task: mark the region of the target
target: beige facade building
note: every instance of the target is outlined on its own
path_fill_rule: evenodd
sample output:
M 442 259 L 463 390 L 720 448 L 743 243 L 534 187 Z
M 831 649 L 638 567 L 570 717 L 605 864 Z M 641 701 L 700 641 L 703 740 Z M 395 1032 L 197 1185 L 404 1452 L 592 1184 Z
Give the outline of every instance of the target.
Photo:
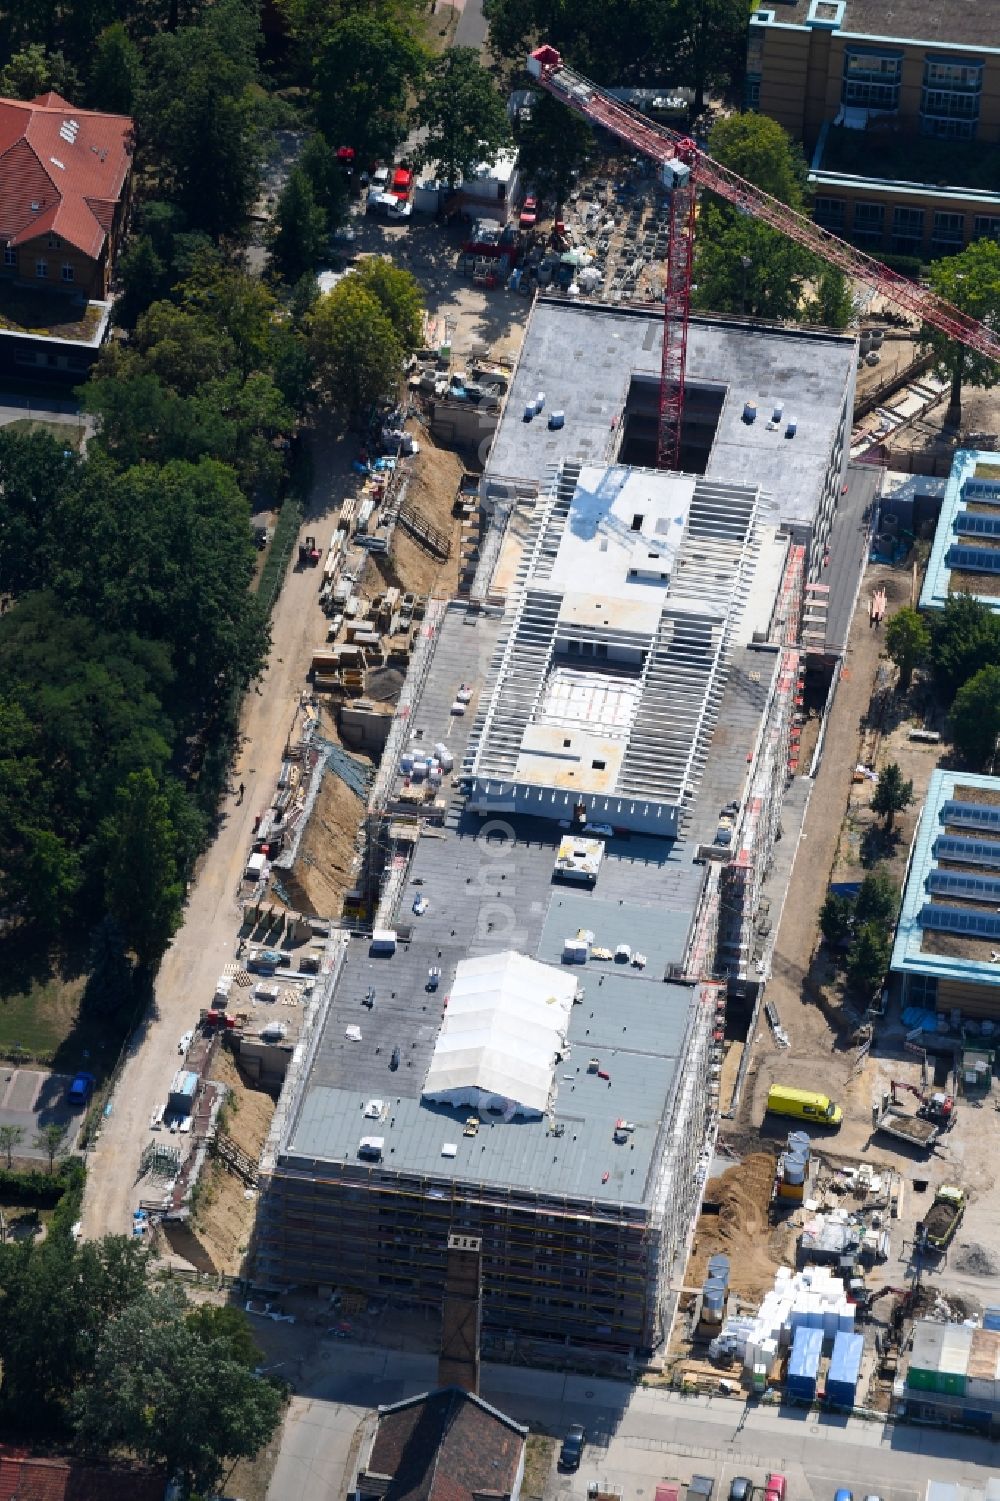
M 987 236 L 1000 240 L 1000 15 L 993 0 L 960 0 L 947 8 L 922 0 L 764 0 L 750 20 L 746 103 L 775 119 L 803 143 L 810 166 L 814 218 L 822 225 L 873 253 L 933 258 L 955 253 L 974 239 Z

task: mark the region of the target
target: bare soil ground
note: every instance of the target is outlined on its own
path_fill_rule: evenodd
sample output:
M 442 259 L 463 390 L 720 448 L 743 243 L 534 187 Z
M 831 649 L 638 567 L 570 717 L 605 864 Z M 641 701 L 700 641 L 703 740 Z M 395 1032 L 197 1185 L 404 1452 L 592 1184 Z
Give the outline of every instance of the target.
M 191 1224 L 192 1235 L 200 1247 L 205 1263 L 218 1272 L 230 1275 L 240 1274 L 256 1210 L 256 1194 L 249 1197 L 244 1183 L 220 1163 L 214 1161 L 208 1164 L 202 1176 L 196 1211 Z M 275 1101 L 268 1093 L 252 1087 L 243 1078 L 228 1051 L 219 1051 L 212 1075 L 228 1087 L 231 1093 L 225 1128 L 227 1133 L 254 1161 L 258 1159 L 269 1130 L 275 1109 Z M 175 1248 L 180 1255 L 186 1253 L 179 1243 Z
M 785 1259 L 788 1236 L 786 1227 L 769 1227 L 768 1212 L 777 1158 L 766 1152 L 754 1152 L 706 1185 L 705 1202 L 718 1206 L 718 1212 L 704 1213 L 699 1218 L 685 1277 L 685 1286 L 696 1287 L 704 1282 L 709 1258 L 720 1251 L 731 1257 L 730 1286 L 734 1292 L 752 1300 L 760 1299 L 773 1282 L 776 1269 Z
M 294 908 L 306 915 L 334 918 L 342 914 L 344 895 L 355 885 L 355 841 L 364 813 L 364 802 L 332 770 L 326 770 L 316 800 L 302 836 L 294 866 L 284 877 L 284 884 Z
M 448 598 L 455 594 L 459 575 L 461 520 L 451 512 L 465 465 L 457 453 L 437 446 L 429 432 L 412 422 L 409 426 L 419 434 L 420 451 L 409 463 L 411 467 L 405 498 L 406 504 L 413 507 L 433 526 L 446 533 L 451 541 L 451 554 L 445 562 L 430 553 L 399 524 L 395 528 L 388 558 L 371 557 L 362 582 L 363 592 L 372 596 L 391 584 L 415 594 Z

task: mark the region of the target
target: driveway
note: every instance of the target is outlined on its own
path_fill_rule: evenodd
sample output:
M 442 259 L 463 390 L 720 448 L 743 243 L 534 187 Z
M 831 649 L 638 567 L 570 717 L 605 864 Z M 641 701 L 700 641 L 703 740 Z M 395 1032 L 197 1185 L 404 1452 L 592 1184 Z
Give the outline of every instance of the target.
M 178 1062 L 178 1039 L 196 1024 L 201 1010 L 210 1004 L 218 977 L 234 957 L 240 918 L 237 897 L 257 814 L 269 803 L 315 644 L 325 640 L 327 623 L 318 604 L 319 570 L 289 568 L 272 617 L 272 650 L 257 690 L 251 689 L 246 698 L 240 723 L 242 748 L 232 769 L 232 785 L 246 784 L 242 804 L 231 796 L 220 807 L 219 832 L 200 862 L 189 895 L 183 923 L 163 959 L 156 985 L 155 1005 L 130 1042 L 128 1058 L 112 1099 L 112 1114 L 103 1121 L 98 1142 L 89 1155 L 83 1215 L 84 1234 L 88 1237 L 128 1231 L 133 1209 L 149 1186 L 135 1181 L 139 1156 L 150 1139 L 150 1117 L 164 1101 Z M 347 489 L 355 445 L 322 433 L 312 443 L 316 480 L 300 536 L 313 531 L 325 549 L 334 528 L 334 516 Z
M 724 1501 L 733 1475 L 744 1474 L 761 1484 L 768 1469 L 785 1472 L 795 1501 L 830 1501 L 836 1488 L 850 1486 L 857 1497 L 876 1492 L 887 1501 L 922 1501 L 927 1477 L 982 1486 L 985 1475 L 999 1468 L 996 1447 L 965 1435 L 770 1406 L 750 1406 L 724 1397 L 686 1397 L 660 1388 L 630 1388 L 626 1383 L 488 1364 L 482 1371 L 481 1396 L 517 1420 L 559 1436 L 571 1422 L 583 1422 L 589 1438 L 580 1470 L 567 1476 L 553 1468 L 545 1496 L 563 1501 L 586 1501 L 590 1484 L 620 1490 L 626 1498 L 650 1501 L 657 1482 L 672 1479 L 686 1483 L 694 1472 L 714 1476 L 716 1501 Z M 339 1343 L 331 1345 L 322 1370 L 301 1385 L 287 1416 L 267 1501 L 300 1501 L 313 1474 L 323 1474 L 330 1494 L 345 1494 L 353 1480 L 359 1445 L 354 1439 L 367 1411 L 435 1387 L 436 1357 Z

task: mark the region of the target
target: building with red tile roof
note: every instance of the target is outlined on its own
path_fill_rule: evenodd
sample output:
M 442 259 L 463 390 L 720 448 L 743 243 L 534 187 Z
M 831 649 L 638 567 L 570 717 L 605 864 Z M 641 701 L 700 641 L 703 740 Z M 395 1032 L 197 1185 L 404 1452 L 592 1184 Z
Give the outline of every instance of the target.
M 48 92 L 28 102 L 0 98 L 0 243 L 3 247 L 2 275 L 21 284 L 44 290 L 59 289 L 99 300 L 107 295 L 126 211 L 133 150 L 133 125 L 130 117 L 78 110 L 56 93 Z
M 2 1445 L 0 1449 L 0 1501 L 163 1501 L 166 1485 L 163 1475 L 150 1470 L 127 1466 L 85 1464 L 73 1458 L 33 1456 L 26 1451 Z
M 517 1501 L 523 1479 L 527 1430 L 480 1398 L 457 1387 L 447 1387 L 380 1408 L 368 1461 L 356 1480 L 358 1501 Z

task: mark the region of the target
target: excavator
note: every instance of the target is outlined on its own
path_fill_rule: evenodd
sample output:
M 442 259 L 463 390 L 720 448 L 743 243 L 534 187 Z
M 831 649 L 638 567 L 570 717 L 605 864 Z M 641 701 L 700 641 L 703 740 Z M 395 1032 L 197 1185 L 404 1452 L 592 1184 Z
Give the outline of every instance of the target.
M 933 1122 L 943 1129 L 949 1129 L 958 1115 L 954 1097 L 938 1091 L 928 1093 L 906 1081 L 890 1080 L 893 1106 L 899 1104 L 897 1093 L 907 1092 L 914 1095 L 918 1101 L 918 1107 L 916 1113 L 919 1117 Z

